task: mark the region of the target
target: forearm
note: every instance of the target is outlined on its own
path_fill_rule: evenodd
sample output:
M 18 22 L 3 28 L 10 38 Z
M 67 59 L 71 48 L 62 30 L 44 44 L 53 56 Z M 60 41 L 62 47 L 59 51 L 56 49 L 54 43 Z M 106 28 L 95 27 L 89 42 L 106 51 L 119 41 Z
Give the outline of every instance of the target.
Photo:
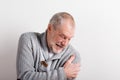
M 67 79 L 64 72 L 62 67 L 59 68 L 59 69 L 45 72 L 39 72 L 29 71 L 31 70 L 23 72 L 19 73 L 18 73 L 20 80 L 67 80 Z

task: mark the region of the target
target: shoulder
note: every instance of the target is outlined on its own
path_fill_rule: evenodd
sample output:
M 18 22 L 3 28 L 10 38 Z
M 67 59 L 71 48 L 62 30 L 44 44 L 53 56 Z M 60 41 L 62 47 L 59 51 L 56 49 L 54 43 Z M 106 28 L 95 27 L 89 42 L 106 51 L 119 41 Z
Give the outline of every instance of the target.
M 36 42 L 34 41 L 38 40 L 38 35 L 41 35 L 40 33 L 36 32 L 24 32 L 26 33 L 22 33 L 20 36 L 19 41 L 21 43 L 27 43 Z M 41 36 L 39 36 L 39 37 L 40 37 Z
M 20 37 L 31 37 L 39 35 L 41 33 L 35 32 L 24 32 L 26 33 L 22 33 Z
M 75 62 L 80 62 L 81 58 L 80 60 L 80 55 L 79 51 L 75 49 L 72 45 L 69 45 L 69 49 L 71 53 L 69 54 L 74 55 L 75 55 L 75 59 L 74 62 L 77 63 Z
M 77 54 L 78 55 L 79 54 L 78 50 L 77 50 L 71 45 L 69 45 L 68 48 L 70 51 L 71 52 L 73 53 L 71 54 Z
M 26 33 L 23 33 L 20 35 L 20 39 L 28 39 L 26 40 L 31 39 L 36 39 L 38 36 L 39 35 L 41 34 L 37 32 L 24 32 Z

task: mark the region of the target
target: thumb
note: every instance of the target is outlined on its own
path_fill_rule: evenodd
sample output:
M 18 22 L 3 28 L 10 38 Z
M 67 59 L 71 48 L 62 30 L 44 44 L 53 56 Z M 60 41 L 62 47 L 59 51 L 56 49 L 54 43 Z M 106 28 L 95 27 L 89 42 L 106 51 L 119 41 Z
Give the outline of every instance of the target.
M 71 56 L 68 61 L 68 63 L 73 63 L 71 62 L 75 59 L 75 55 L 71 55 Z

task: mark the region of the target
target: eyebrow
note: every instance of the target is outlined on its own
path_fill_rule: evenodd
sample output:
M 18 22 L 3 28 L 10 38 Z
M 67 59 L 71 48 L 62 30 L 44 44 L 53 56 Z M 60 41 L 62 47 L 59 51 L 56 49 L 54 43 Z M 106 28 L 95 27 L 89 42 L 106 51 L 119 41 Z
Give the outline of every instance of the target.
M 61 33 L 61 35 L 62 35 L 67 38 L 68 38 L 64 33 Z M 74 37 L 75 36 L 73 36 L 68 39 L 70 39 Z

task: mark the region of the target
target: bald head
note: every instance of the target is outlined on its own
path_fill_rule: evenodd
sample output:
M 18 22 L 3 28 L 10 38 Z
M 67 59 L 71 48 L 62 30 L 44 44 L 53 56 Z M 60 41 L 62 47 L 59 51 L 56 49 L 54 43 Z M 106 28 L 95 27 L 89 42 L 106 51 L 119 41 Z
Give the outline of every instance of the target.
M 66 22 L 66 21 L 70 23 L 69 24 L 73 27 L 75 27 L 75 23 L 73 18 L 72 15 L 68 14 L 70 13 L 64 12 L 61 12 L 57 13 L 54 15 L 53 16 L 50 20 L 49 24 L 55 28 L 56 29 Z

